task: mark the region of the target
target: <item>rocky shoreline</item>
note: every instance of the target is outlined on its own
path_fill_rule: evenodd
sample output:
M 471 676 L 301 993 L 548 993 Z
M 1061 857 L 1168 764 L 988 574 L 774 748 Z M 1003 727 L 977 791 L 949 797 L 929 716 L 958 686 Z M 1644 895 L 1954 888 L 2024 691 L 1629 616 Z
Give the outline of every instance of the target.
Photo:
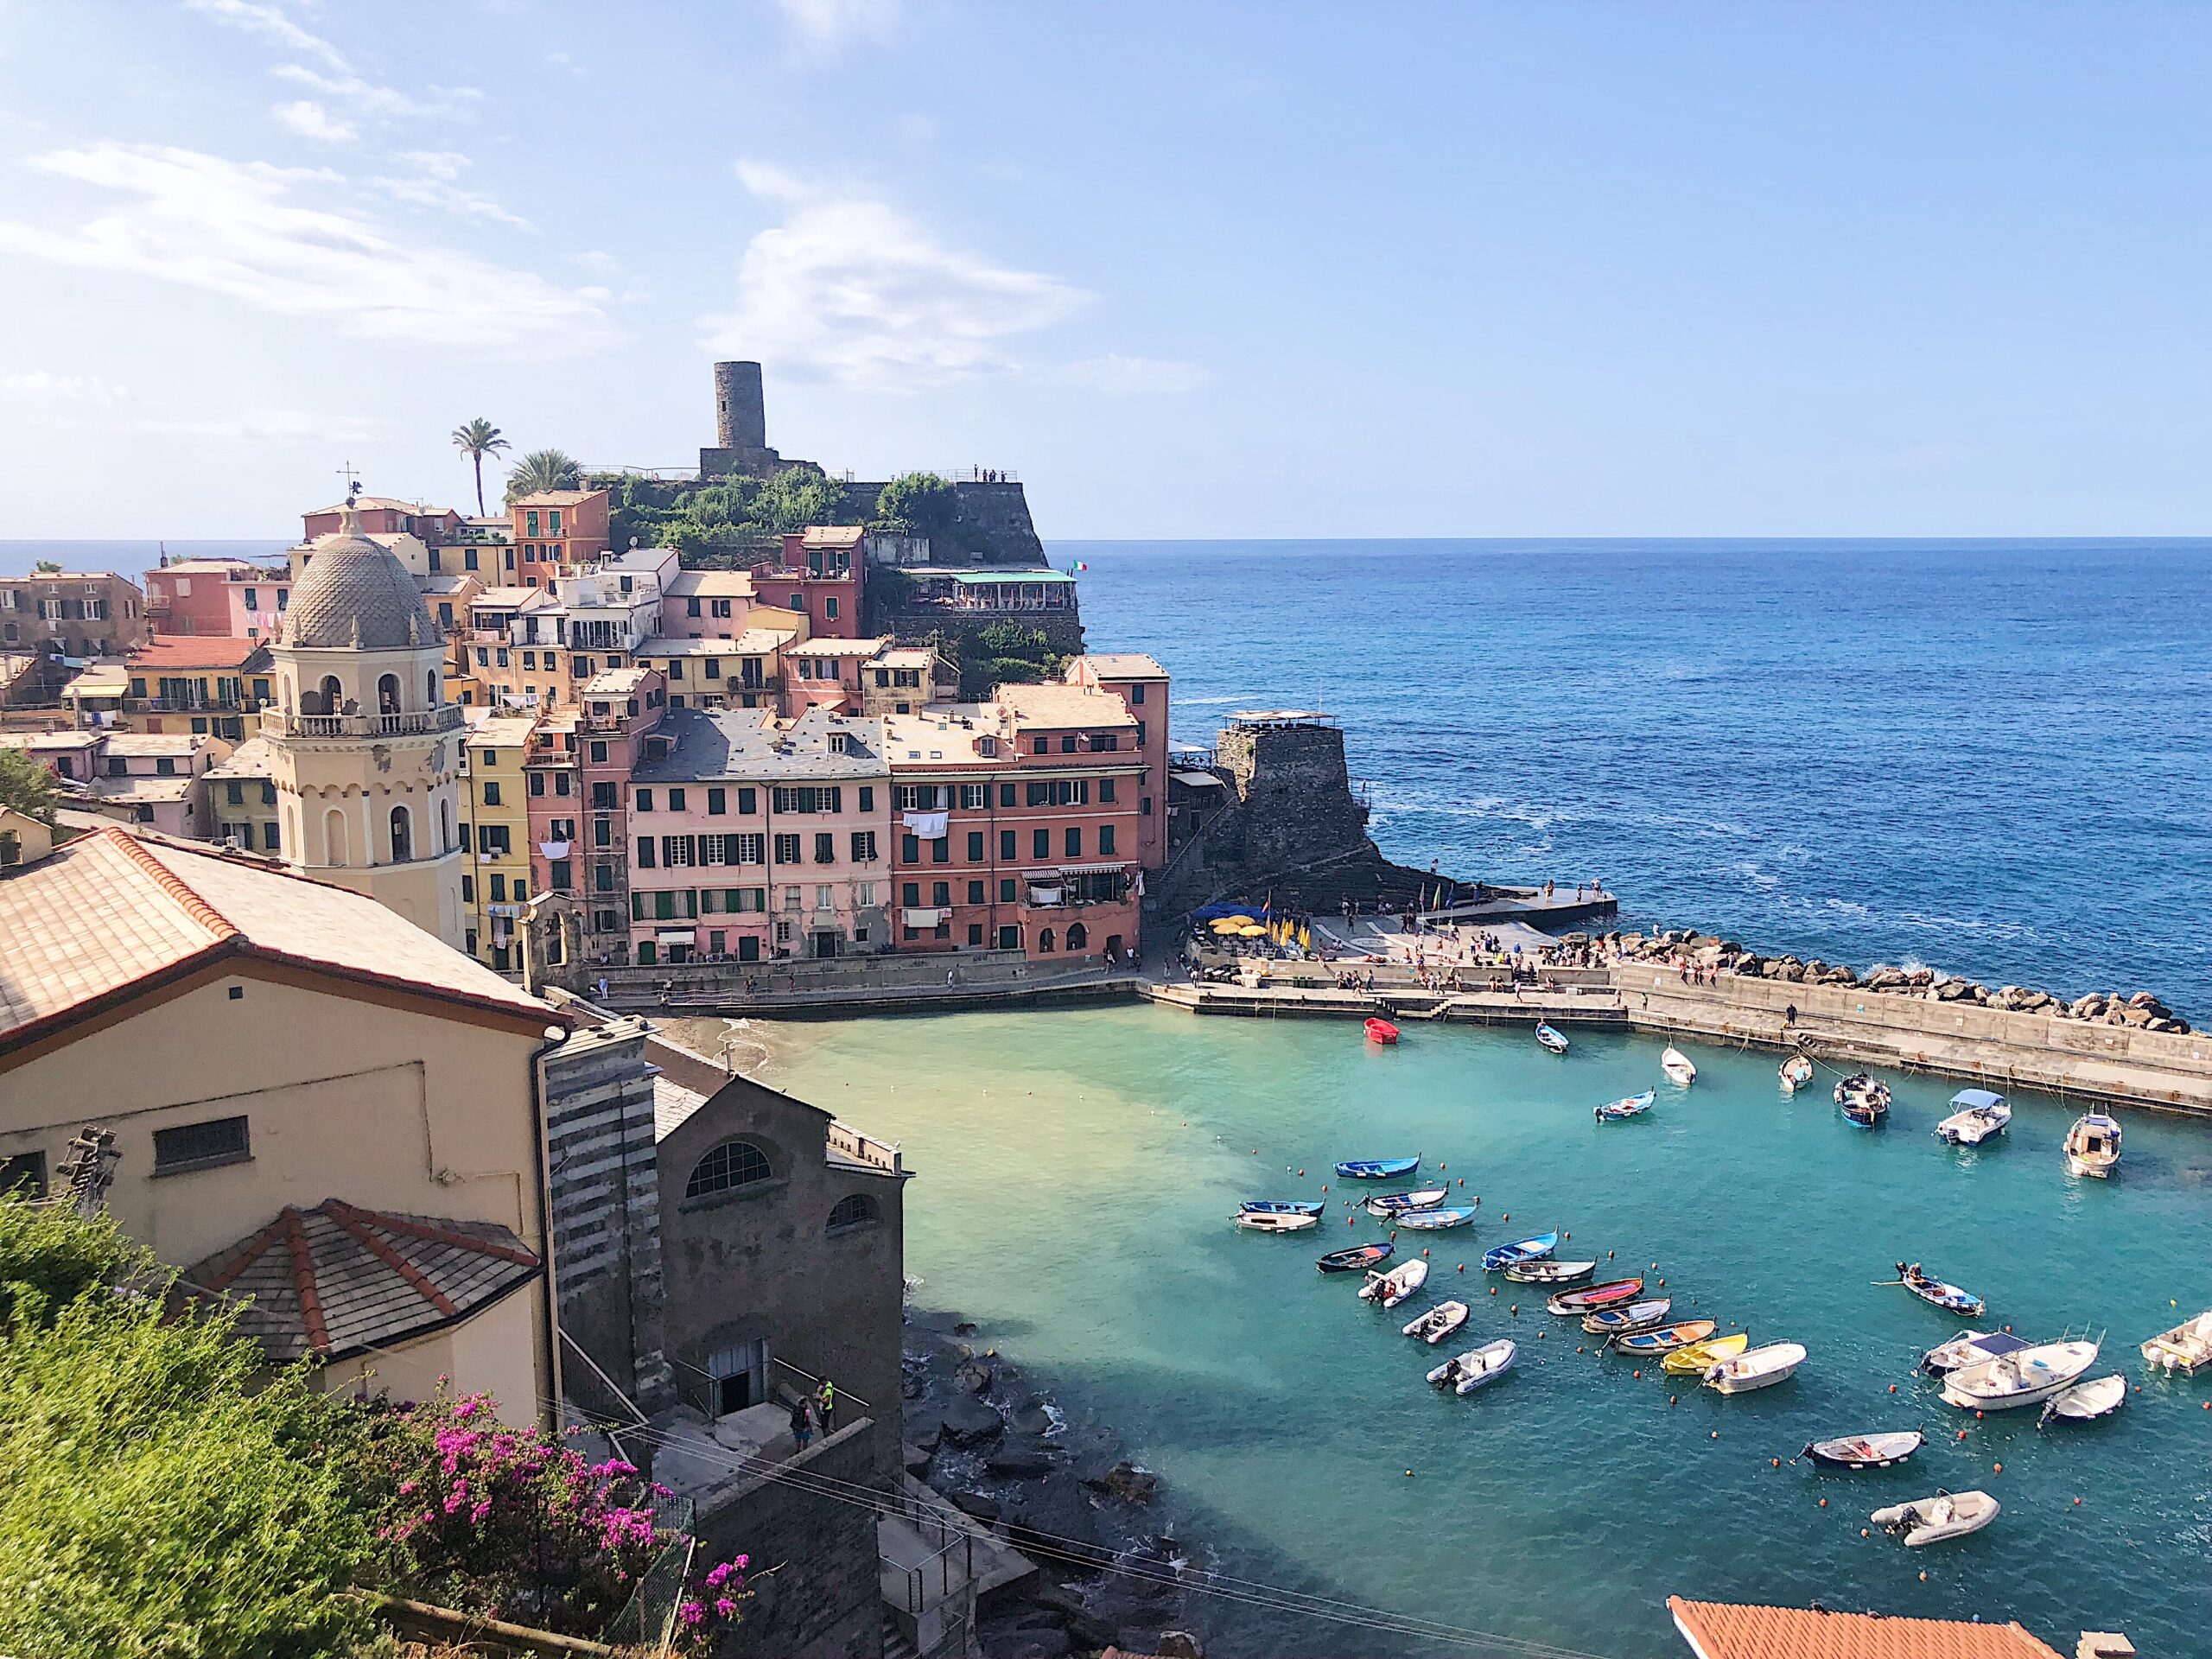
M 1157 1477 L 1128 1459 L 1122 1440 L 1103 1424 L 1073 1419 L 957 1313 L 909 1309 L 905 1327 L 901 1384 L 907 1471 L 1037 1564 L 1036 1573 L 990 1592 L 979 1607 L 978 1634 L 984 1659 L 1057 1659 L 1117 1648 L 1139 1653 L 1203 1659 L 1178 1581 L 1198 1551 L 1161 1510 Z
M 2056 1018 L 2186 1035 L 2192 1028 L 2153 994 L 2092 993 L 2069 1001 L 2046 992 L 2010 984 L 1992 988 L 1974 981 L 1921 967 L 1875 966 L 1862 978 L 1852 967 L 1784 955 L 1766 957 L 1725 938 L 1689 929 L 1663 931 L 1651 937 L 1633 932 L 1605 934 L 1600 944 L 1619 959 L 1794 982 L 1857 988 L 1873 994 L 1909 996 L 1940 1002 L 1962 1001 L 2005 1011 L 2043 1014 Z

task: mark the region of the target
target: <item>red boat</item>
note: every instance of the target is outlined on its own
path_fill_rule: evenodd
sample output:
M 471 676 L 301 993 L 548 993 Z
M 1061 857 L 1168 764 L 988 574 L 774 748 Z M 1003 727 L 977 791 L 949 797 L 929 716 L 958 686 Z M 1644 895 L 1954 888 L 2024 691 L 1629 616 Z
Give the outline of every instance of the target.
M 1395 1045 L 1399 1039 L 1399 1028 L 1389 1021 L 1371 1016 L 1364 1021 L 1364 1034 L 1370 1041 L 1385 1045 Z
M 1643 1281 L 1640 1276 L 1598 1284 L 1581 1290 L 1562 1293 L 1551 1298 L 1547 1305 L 1548 1311 L 1557 1316 L 1566 1316 L 1613 1306 L 1634 1300 L 1642 1292 Z

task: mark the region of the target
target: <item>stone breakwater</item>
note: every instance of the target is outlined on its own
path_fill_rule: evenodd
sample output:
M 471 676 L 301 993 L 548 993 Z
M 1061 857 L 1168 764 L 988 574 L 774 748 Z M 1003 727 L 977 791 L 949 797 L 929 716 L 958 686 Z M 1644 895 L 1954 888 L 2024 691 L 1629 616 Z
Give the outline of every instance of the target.
M 2069 1001 L 2047 992 L 2009 984 L 1993 988 L 1969 979 L 1941 974 L 1929 968 L 1877 965 L 1862 978 L 1852 967 L 1784 955 L 1765 957 L 1726 938 L 1692 930 L 1669 930 L 1649 937 L 1633 932 L 1607 935 L 1603 943 L 1624 962 L 1649 963 L 1786 982 L 1855 988 L 1877 995 L 1915 997 L 1940 1003 L 1966 1003 L 2000 1010 L 2172 1034 L 2189 1034 L 2193 1028 L 2152 993 L 2092 993 Z

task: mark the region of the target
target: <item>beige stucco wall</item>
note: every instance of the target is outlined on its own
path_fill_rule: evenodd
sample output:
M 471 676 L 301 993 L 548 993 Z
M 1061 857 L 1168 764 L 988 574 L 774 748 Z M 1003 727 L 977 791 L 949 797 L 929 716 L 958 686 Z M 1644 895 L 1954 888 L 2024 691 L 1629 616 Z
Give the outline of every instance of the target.
M 489 1392 L 495 1397 L 502 1421 L 521 1427 L 535 1421 L 541 1392 L 539 1368 L 531 1357 L 543 1353 L 543 1319 L 537 1286 L 524 1286 L 467 1321 L 397 1348 L 336 1363 L 323 1373 L 324 1386 L 332 1392 L 385 1395 L 396 1402 L 430 1399 L 442 1377 L 453 1379 L 455 1393 Z

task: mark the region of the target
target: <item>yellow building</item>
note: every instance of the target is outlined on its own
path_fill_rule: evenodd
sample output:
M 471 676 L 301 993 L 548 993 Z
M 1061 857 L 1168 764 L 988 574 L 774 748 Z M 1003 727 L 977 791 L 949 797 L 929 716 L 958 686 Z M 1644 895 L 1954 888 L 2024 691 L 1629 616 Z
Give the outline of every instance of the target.
M 653 637 L 640 644 L 635 656 L 635 665 L 658 671 L 666 681 L 670 708 L 728 709 L 777 707 L 781 682 L 781 652 L 790 635 L 781 632 L 747 628 L 734 639 Z
M 468 851 L 461 884 L 465 912 L 465 949 L 480 962 L 501 973 L 519 972 L 519 924 L 531 893 L 531 869 L 525 762 L 537 715 L 493 712 L 474 717 L 467 731 L 463 838 Z
M 184 1273 L 187 1288 L 208 1298 L 253 1298 L 245 1325 L 273 1358 L 321 1357 L 324 1387 L 427 1398 L 441 1376 L 496 1395 L 503 1417 L 520 1424 L 549 1415 L 559 1388 L 536 1078 L 555 1012 L 363 895 L 270 868 L 262 861 L 114 827 L 74 839 L 0 878 L 0 1187 L 60 1185 L 73 1142 L 89 1124 L 110 1137 L 98 1160 L 106 1206 L 128 1234 Z
M 210 839 L 232 842 L 241 850 L 281 856 L 281 832 L 272 748 L 266 740 L 255 736 L 205 772 Z

